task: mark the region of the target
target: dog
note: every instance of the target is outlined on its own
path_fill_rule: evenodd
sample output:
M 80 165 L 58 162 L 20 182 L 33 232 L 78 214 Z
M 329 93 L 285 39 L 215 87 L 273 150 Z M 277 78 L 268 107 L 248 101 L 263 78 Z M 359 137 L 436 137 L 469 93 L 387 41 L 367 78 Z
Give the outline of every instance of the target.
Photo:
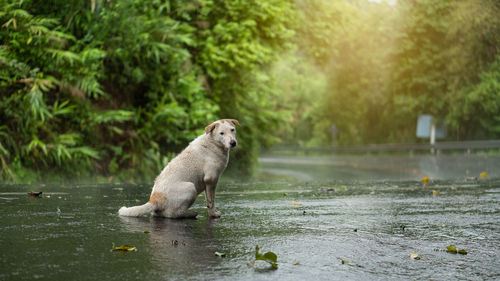
M 188 209 L 194 202 L 199 194 L 204 190 L 209 216 L 216 218 L 222 215 L 215 207 L 215 191 L 219 178 L 227 166 L 229 159 L 229 150 L 237 146 L 236 133 L 236 126 L 241 126 L 236 119 L 220 119 L 205 127 L 205 133 L 192 141 L 182 152 L 169 162 L 156 179 L 148 202 L 139 206 L 119 208 L 119 216 L 131 216 L 136 217 L 145 215 L 149 213 L 154 216 L 173 218 L 195 218 L 197 213 Z

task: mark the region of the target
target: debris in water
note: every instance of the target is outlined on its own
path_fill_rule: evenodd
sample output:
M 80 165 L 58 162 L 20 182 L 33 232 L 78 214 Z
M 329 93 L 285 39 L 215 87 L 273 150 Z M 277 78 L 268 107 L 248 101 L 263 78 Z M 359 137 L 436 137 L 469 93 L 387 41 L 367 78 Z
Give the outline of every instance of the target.
M 456 246 L 454 245 L 450 245 L 445 248 L 447 248 L 447 252 L 456 254 L 457 252 Z
M 226 257 L 226 253 L 216 251 L 214 254 L 216 255 L 214 256 L 222 257 Z
M 110 250 L 111 252 L 116 251 L 124 252 L 137 251 L 137 248 L 133 246 L 125 245 L 120 245 L 122 246 L 115 247 L 115 243 L 112 243 L 112 249 Z
M 151 232 L 147 230 L 142 231 L 146 234 L 149 234 Z
M 61 211 L 59 207 L 57 207 L 57 212 L 56 212 L 59 217 L 61 215 Z
M 350 265 L 348 266 L 353 266 L 361 268 L 362 268 L 364 267 L 358 264 L 352 264 L 348 261 L 340 258 L 337 258 L 340 260 L 341 264 Z
M 472 177 L 466 177 L 466 179 L 465 180 L 469 182 L 472 181 L 476 181 L 477 179 L 477 177 L 476 177 L 470 176 Z
M 32 192 L 28 192 L 28 196 L 29 195 L 33 197 L 40 198 L 43 192 L 38 192 L 30 191 Z
M 446 251 L 449 253 L 455 254 L 459 253 L 457 254 L 467 255 L 467 251 L 464 249 L 457 250 L 456 246 L 454 245 L 450 245 L 446 247 L 447 249 Z
M 482 179 L 486 178 L 487 174 L 487 172 L 483 172 L 479 174 L 481 175 L 479 177 Z
M 273 269 L 277 269 L 278 267 L 277 260 L 277 256 L 275 253 L 271 252 L 266 252 L 265 254 L 261 254 L 259 251 L 259 247 L 257 244 L 255 251 L 255 261 L 260 260 L 268 262 L 272 267 Z M 254 264 L 254 263 L 255 262 L 251 263 Z
M 420 255 L 415 252 L 414 252 L 410 254 L 410 256 L 412 259 L 419 260 L 421 259 Z
M 439 195 L 439 192 L 435 190 L 432 190 L 432 194 L 435 196 Z
M 322 192 L 335 192 L 335 189 L 332 187 L 321 187 L 320 190 Z
M 424 185 L 428 184 L 429 180 L 429 178 L 427 177 L 422 177 L 422 179 L 421 180 Z
M 303 204 L 295 201 L 291 201 L 292 204 L 298 206 L 302 205 Z

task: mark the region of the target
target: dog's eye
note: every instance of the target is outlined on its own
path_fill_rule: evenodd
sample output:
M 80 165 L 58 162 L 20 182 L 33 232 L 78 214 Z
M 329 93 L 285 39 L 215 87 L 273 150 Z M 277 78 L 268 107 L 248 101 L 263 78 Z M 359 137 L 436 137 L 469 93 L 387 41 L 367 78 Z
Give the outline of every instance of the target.
M 224 132 L 220 132 L 220 135 L 224 135 Z
M 235 131 L 234 127 L 232 130 L 231 128 L 231 132 L 234 132 Z

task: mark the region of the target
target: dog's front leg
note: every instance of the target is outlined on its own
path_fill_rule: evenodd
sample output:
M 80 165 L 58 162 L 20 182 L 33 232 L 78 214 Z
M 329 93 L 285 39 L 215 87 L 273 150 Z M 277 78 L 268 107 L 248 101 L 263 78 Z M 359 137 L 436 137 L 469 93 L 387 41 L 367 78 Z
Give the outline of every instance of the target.
M 205 191 L 205 195 L 208 211 L 210 217 L 220 217 L 221 213 L 217 211 L 216 212 L 215 203 L 215 193 L 217 182 L 217 180 L 209 179 L 205 179 L 205 184 L 206 186 Z

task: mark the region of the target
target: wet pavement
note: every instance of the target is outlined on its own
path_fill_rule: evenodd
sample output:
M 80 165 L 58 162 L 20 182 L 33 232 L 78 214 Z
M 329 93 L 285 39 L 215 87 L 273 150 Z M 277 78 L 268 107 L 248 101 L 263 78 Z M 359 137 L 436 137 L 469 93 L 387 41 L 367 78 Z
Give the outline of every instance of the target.
M 224 178 L 218 188 L 216 206 L 223 215 L 218 219 L 209 219 L 201 195 L 192 208 L 200 213 L 197 220 L 176 220 L 152 218 L 123 218 L 116 215 L 118 207 L 141 204 L 147 200 L 150 192 L 150 184 L 54 185 L 0 185 L 0 280 L 315 280 L 387 280 L 416 279 L 449 280 L 492 280 L 500 278 L 499 246 L 500 242 L 500 183 L 494 157 L 484 162 L 476 161 L 452 171 L 444 164 L 439 167 L 439 173 L 428 175 L 432 180 L 425 186 L 419 180 L 431 166 L 411 164 L 420 161 L 396 159 L 383 159 L 373 170 L 371 161 L 307 157 L 280 158 L 278 163 L 270 159 L 262 161 L 260 181 L 241 183 Z M 272 251 L 278 255 L 278 270 L 273 270 L 266 262 L 258 261 L 252 267 L 247 264 L 253 260 L 256 244 L 263 252 Z M 136 246 L 137 251 L 125 253 L 111 252 L 112 244 Z M 446 253 L 446 247 L 451 244 L 468 251 L 467 255 Z M 44 191 L 41 199 L 29 196 L 28 191 Z M 487 170 L 487 178 L 472 178 Z M 418 253 L 420 260 L 409 258 L 412 252 Z M 225 253 L 225 257 L 216 257 L 215 252 Z M 436 160 L 437 165 L 449 162 Z

